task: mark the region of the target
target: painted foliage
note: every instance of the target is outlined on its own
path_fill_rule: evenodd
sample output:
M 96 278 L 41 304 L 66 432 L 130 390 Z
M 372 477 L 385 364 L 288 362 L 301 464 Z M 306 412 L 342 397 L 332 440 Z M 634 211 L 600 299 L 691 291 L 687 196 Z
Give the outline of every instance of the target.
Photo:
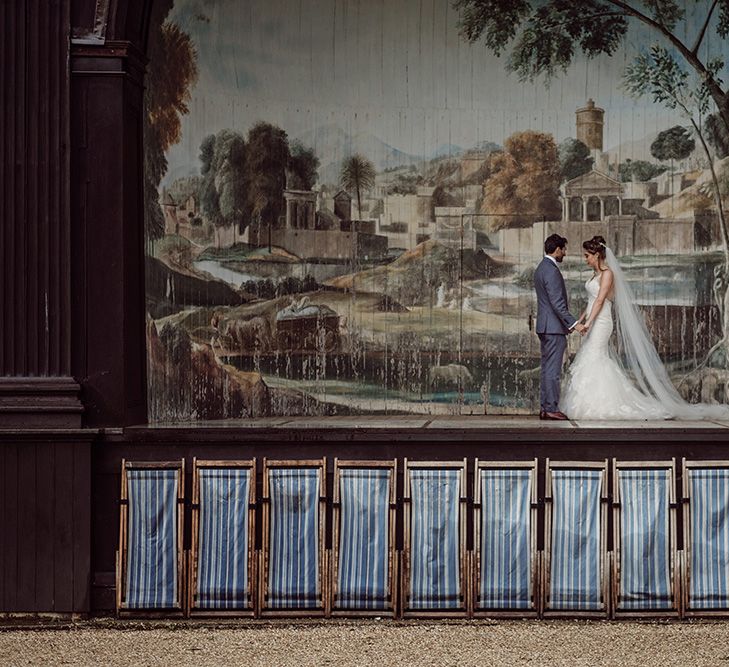
M 531 278 L 547 235 L 560 232 L 570 243 L 563 268 L 574 314 L 585 308 L 584 282 L 590 275 L 581 257 L 581 241 L 601 233 L 621 259 L 658 349 L 680 391 L 691 400 L 727 402 L 729 319 L 727 233 L 724 204 L 729 191 L 729 107 L 725 90 L 729 2 L 656 2 L 485 0 L 363 2 L 352 0 L 168 0 L 155 4 L 146 97 L 145 151 L 146 261 L 150 417 L 153 421 L 227 419 L 269 415 L 533 413 L 538 406 L 539 344 L 532 325 L 536 310 Z M 575 353 L 580 340 L 569 338 L 569 353 Z

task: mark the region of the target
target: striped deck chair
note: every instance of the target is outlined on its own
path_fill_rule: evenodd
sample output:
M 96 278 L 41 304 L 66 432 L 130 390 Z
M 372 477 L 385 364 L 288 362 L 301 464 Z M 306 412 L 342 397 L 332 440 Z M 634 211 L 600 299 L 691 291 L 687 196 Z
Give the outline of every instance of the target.
M 682 478 L 684 503 L 684 616 L 716 616 L 729 614 L 729 461 L 684 461 Z
M 679 615 L 678 577 L 676 539 L 675 460 L 659 462 L 613 462 L 613 607 L 615 616 L 654 616 Z
M 333 499 L 333 556 L 332 560 L 331 605 L 333 615 L 381 615 L 385 612 L 396 613 L 395 513 L 396 493 L 396 461 L 335 461 Z
M 120 537 L 117 557 L 116 594 L 118 616 L 161 613 L 167 615 L 183 614 L 183 549 L 184 460 L 169 462 L 129 462 L 122 460 L 121 483 Z
M 608 574 L 606 566 L 607 554 L 607 462 L 551 462 L 547 458 L 545 490 L 545 556 L 543 560 L 543 615 L 584 616 L 606 616 L 609 612 L 609 599 L 607 587 Z
M 537 460 L 523 462 L 481 462 L 477 459 L 475 463 L 474 502 L 474 590 L 473 597 L 474 615 L 512 615 L 525 616 L 538 614 L 537 587 Z
M 466 550 L 466 462 L 409 462 L 404 460 L 404 521 L 402 594 L 404 616 L 462 616 L 468 613 L 468 566 Z
M 189 560 L 189 611 L 195 615 L 253 615 L 255 611 L 254 583 L 255 579 L 255 477 L 256 459 L 241 461 L 200 461 L 193 459 L 191 558 Z
M 326 570 L 326 555 L 324 549 L 325 520 L 326 459 L 297 461 L 268 461 L 264 459 L 263 474 L 263 527 L 259 592 L 260 614 L 265 615 L 316 615 L 326 613 L 326 579 L 323 575 Z

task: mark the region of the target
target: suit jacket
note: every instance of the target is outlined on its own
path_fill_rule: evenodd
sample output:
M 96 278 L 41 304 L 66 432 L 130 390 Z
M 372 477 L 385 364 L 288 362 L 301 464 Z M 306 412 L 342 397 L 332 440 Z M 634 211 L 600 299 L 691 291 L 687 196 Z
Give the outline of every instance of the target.
M 565 283 L 560 270 L 551 259 L 544 257 L 542 261 L 538 266 L 534 275 L 534 282 L 537 295 L 537 320 L 536 333 L 541 334 L 567 334 L 577 320 L 569 313 Z

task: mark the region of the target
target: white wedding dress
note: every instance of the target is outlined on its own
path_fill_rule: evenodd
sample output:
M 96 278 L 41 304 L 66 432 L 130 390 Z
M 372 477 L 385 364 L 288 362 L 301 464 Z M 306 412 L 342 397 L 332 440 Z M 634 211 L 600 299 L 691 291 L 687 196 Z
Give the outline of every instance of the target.
M 600 312 L 582 342 L 567 375 L 560 408 L 570 419 L 587 420 L 648 420 L 667 419 L 673 416 L 665 410 L 657 400 L 642 393 L 624 372 L 611 352 L 610 340 L 613 330 L 613 305 L 611 300 L 606 299 Z M 589 316 L 599 292 L 601 274 L 587 281 L 585 285 L 588 296 L 587 312 Z
M 678 393 L 657 353 L 642 316 L 620 265 L 611 249 L 605 246 L 607 266 L 613 271 L 613 289 L 612 300 L 606 300 L 583 340 L 567 375 L 560 408 L 570 419 L 593 420 L 638 420 L 679 419 L 684 420 L 729 419 L 729 406 L 720 404 L 689 404 Z M 601 278 L 596 276 L 585 283 L 588 296 L 587 313 L 591 311 L 599 292 Z M 610 342 L 613 329 L 613 315 L 616 324 L 621 363 Z

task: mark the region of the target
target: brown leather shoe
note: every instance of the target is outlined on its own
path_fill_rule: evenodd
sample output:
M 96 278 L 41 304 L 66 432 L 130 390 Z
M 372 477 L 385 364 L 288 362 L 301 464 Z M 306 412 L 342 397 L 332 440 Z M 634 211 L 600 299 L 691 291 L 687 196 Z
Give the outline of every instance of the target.
M 561 421 L 568 420 L 568 418 L 563 412 L 558 411 L 556 412 L 545 412 L 543 419 L 550 420 L 557 420 Z
M 544 410 L 540 410 L 539 417 L 540 420 L 545 420 L 546 418 L 546 411 Z

